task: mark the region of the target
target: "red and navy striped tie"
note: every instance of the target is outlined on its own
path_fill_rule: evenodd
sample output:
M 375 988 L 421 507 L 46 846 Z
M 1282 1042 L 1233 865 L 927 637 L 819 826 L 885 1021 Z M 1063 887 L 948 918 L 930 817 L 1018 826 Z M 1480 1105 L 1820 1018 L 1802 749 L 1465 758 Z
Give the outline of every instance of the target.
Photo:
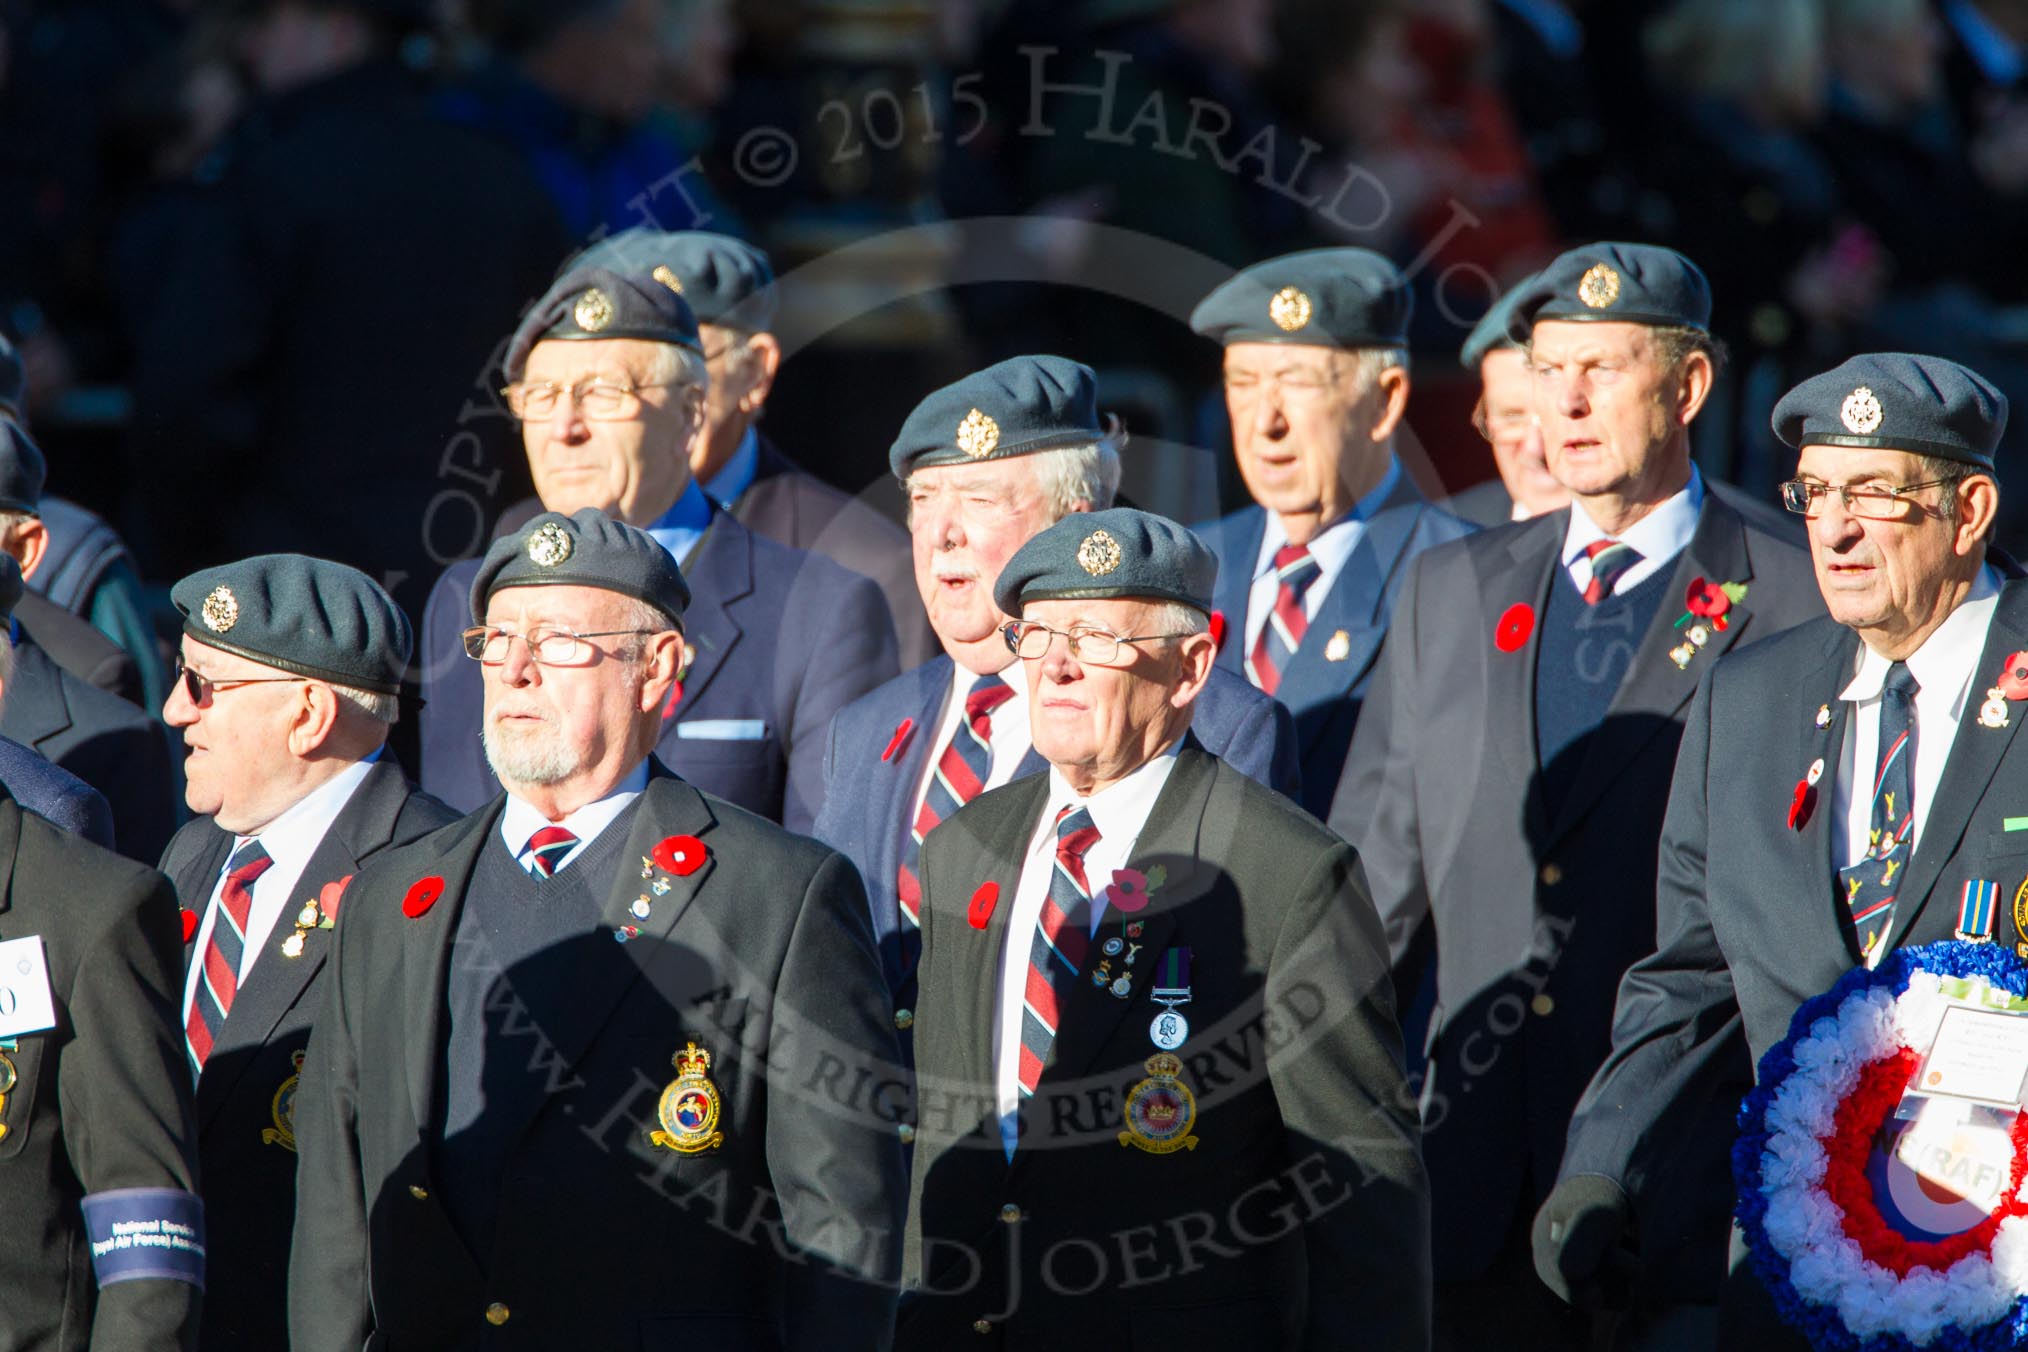
M 1087 809 L 1065 807 L 1056 820 L 1058 840 L 1050 883 L 1031 945 L 1024 993 L 1018 1080 L 1023 1097 L 1032 1096 L 1049 1059 L 1057 1034 L 1062 1009 L 1083 968 L 1089 947 L 1090 892 L 1083 859 L 1101 837 Z
M 1305 545 L 1287 545 L 1277 550 L 1274 559 L 1278 582 L 1275 604 L 1262 627 L 1245 665 L 1250 680 L 1266 694 L 1274 695 L 1288 663 L 1298 649 L 1307 630 L 1308 618 L 1302 601 L 1307 590 L 1320 574 L 1321 567 Z
M 911 970 L 920 947 L 919 930 L 920 883 L 916 873 L 922 841 L 928 832 L 982 792 L 991 768 L 991 714 L 1015 694 L 1012 689 L 998 674 L 979 677 L 965 698 L 965 712 L 938 761 L 902 848 L 897 880 L 903 971 Z
M 1629 545 L 1610 539 L 1599 539 L 1585 546 L 1585 554 L 1591 565 L 1591 576 L 1584 589 L 1583 598 L 1587 605 L 1596 605 L 1613 593 L 1617 584 L 1626 572 L 1642 561 L 1642 556 Z
M 227 874 L 213 909 L 212 925 L 201 961 L 201 969 L 186 1013 L 186 1046 L 194 1071 L 200 1074 L 225 1023 L 236 994 L 251 906 L 251 886 L 273 862 L 256 838 L 239 847 L 229 861 Z
M 563 827 L 552 825 L 538 829 L 530 837 L 526 846 L 536 876 L 546 880 L 552 877 L 563 860 L 577 844 L 579 838 Z
M 1920 686 L 1904 662 L 1890 664 L 1881 697 L 1877 751 L 1880 758 L 1870 807 L 1868 850 L 1860 860 L 1838 871 L 1860 954 L 1871 963 L 1873 950 L 1890 934 L 1902 872 L 1912 853 L 1910 842 L 1913 825 L 1913 768 L 1917 745 L 1914 698 Z

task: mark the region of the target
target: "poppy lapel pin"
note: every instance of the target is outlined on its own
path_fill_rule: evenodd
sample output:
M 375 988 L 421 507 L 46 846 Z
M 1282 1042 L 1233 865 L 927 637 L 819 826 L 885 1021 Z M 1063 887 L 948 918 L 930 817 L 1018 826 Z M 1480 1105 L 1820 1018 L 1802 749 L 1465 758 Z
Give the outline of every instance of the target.
M 419 918 L 429 911 L 443 895 L 446 881 L 440 876 L 432 875 L 420 879 L 409 888 L 401 904 L 402 913 L 410 919 Z
M 990 880 L 978 886 L 971 898 L 967 915 L 968 923 L 976 930 L 986 930 L 996 907 L 1000 892 L 999 883 Z

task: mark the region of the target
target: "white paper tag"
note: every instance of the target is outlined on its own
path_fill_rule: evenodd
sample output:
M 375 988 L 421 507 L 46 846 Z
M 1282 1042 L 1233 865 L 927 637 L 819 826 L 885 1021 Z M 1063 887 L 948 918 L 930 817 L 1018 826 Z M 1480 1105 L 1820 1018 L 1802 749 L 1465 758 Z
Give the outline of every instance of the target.
M 2024 1082 L 2028 1082 L 2028 1018 L 2021 1014 L 1954 1004 L 1945 1010 L 1938 1031 L 1912 1092 L 2012 1107 L 2019 1104 Z
M 38 934 L 0 942 L 0 1040 L 52 1029 L 56 1022 L 43 942 Z

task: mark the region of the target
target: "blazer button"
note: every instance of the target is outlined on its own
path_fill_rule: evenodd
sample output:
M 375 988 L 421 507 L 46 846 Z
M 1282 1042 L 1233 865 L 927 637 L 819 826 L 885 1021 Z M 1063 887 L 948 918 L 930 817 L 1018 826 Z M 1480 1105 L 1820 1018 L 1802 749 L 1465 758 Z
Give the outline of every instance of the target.
M 910 1123 L 899 1123 L 896 1129 L 899 1140 L 905 1146 L 913 1145 L 916 1137 L 916 1128 Z
M 408 1190 L 412 1198 L 418 1201 L 426 1200 L 429 1195 L 428 1190 L 419 1185 L 411 1184 Z
M 893 1019 L 894 1025 L 897 1030 L 908 1030 L 912 1026 L 914 1019 L 912 1010 L 905 1008 L 896 1009 Z
M 1543 864 L 1539 874 L 1540 880 L 1545 886 L 1556 886 L 1563 880 L 1564 874 L 1560 866 L 1553 862 Z
M 974 1332 L 982 1335 L 991 1334 L 993 1327 L 991 1321 L 982 1318 L 975 1321 L 972 1326 Z
M 488 1323 L 498 1327 L 508 1323 L 510 1316 L 510 1310 L 505 1304 L 498 1302 L 492 1302 L 485 1311 L 485 1317 Z
M 1555 1005 L 1553 998 L 1545 993 L 1538 993 L 1531 999 L 1531 1008 L 1536 1015 L 1546 1017 L 1553 1012 Z
M 1000 1218 L 1003 1222 L 1013 1224 L 1023 1219 L 1022 1209 L 1017 1205 L 1010 1202 L 1002 1206 L 999 1213 Z

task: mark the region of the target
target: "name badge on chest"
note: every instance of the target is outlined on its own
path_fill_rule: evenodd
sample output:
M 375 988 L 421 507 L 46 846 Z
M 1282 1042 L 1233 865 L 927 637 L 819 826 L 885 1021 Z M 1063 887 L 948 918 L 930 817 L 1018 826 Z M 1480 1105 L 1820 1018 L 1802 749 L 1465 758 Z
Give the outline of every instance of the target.
M 56 1022 L 45 949 L 39 934 L 0 942 L 0 1041 L 54 1028 Z

